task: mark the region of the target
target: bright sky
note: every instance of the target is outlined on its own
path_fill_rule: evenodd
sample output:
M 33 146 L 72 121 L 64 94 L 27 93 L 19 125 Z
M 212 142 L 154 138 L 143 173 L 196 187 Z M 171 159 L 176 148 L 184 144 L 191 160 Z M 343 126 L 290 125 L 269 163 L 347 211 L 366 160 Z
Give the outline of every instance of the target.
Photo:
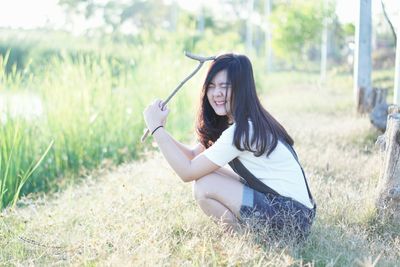
M 47 25 L 52 27 L 59 28 L 63 26 L 65 22 L 65 17 L 63 11 L 57 4 L 57 0 L 39 0 L 35 1 L 25 0 L 0 0 L 0 27 L 24 28 L 28 29 Z M 337 12 L 339 17 L 342 22 L 354 22 L 357 11 L 358 0 L 337 0 Z M 385 0 L 386 6 L 389 13 L 393 13 L 394 10 L 398 12 L 399 8 L 398 0 Z M 191 7 L 198 6 L 200 2 L 207 3 L 207 1 L 183 0 L 177 0 L 184 7 L 190 9 Z M 373 9 L 373 13 L 381 12 L 380 0 L 372 0 Z M 169 2 L 173 0 L 165 0 Z
M 42 26 L 49 24 L 58 27 L 62 26 L 65 20 L 63 10 L 57 6 L 57 0 L 39 0 L 35 1 L 23 0 L 0 0 L 0 27 L 25 28 L 33 28 Z
M 339 18 L 342 22 L 353 22 L 354 24 L 357 14 L 357 12 L 359 0 L 336 0 L 337 5 L 336 6 L 336 13 L 338 14 Z M 392 16 L 393 12 L 397 12 L 398 14 L 399 8 L 399 3 L 395 2 L 400 0 L 384 0 L 385 8 L 386 6 L 386 11 Z M 379 0 L 371 0 L 372 4 L 372 12 L 373 14 L 378 13 L 382 13 L 381 1 Z

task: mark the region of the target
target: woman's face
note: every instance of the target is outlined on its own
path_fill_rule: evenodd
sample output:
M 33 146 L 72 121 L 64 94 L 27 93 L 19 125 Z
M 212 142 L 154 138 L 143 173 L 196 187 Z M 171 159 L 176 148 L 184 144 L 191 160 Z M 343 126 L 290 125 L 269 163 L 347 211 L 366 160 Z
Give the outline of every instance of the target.
M 211 81 L 207 88 L 207 97 L 212 107 L 217 115 L 222 116 L 228 115 L 231 119 L 230 103 L 231 93 L 231 85 L 227 78 L 227 70 L 222 70 L 217 73 Z

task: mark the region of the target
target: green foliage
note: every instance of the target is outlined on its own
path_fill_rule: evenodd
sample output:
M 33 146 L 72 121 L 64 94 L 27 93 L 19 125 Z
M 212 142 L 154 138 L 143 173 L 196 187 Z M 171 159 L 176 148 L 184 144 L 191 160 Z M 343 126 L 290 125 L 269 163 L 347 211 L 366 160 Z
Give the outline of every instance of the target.
M 69 176 L 69 180 L 85 171 L 104 165 L 119 164 L 136 158 L 145 148 L 149 149 L 149 143 L 143 144 L 139 142 L 144 126 L 142 112 L 146 104 L 155 98 L 165 98 L 174 87 L 195 67 L 196 63 L 183 56 L 184 48 L 196 50 L 197 44 L 183 35 L 171 36 L 165 33 L 158 35 L 159 39 L 156 43 L 151 35 L 140 35 L 134 45 L 118 44 L 90 50 L 57 48 L 49 51 L 46 46 L 33 50 L 47 60 L 25 58 L 31 63 L 25 68 L 18 67 L 14 64 L 11 72 L 6 71 L 12 48 L 4 56 L 0 56 L 0 93 L 6 100 L 9 96 L 23 94 L 34 95 L 40 98 L 43 112 L 39 117 L 28 118 L 16 117 L 8 110 L 0 110 L 1 122 L 0 143 L 1 157 L 0 176 L 3 185 L 1 189 L 3 207 L 15 200 L 19 194 L 57 189 L 60 177 Z M 199 95 L 200 77 L 195 77 L 197 84 L 193 90 L 182 90 L 170 105 L 173 111 L 168 124 L 172 133 L 182 139 L 187 138 L 187 134 L 194 126 L 194 113 L 186 112 L 194 103 Z M 18 124 L 19 126 L 18 142 L 13 142 Z M 48 51 L 48 56 L 36 51 Z M 53 139 L 55 143 L 45 152 Z M 41 160 L 42 154 L 47 156 Z M 22 58 L 32 53 L 26 53 Z M 109 51 L 116 51 L 112 55 Z M 37 166 L 32 164 L 39 162 Z
M 103 21 L 105 27 L 111 27 L 113 33 L 118 32 L 121 26 L 126 22 L 132 24 L 141 29 L 152 29 L 163 24 L 163 23 L 171 12 L 170 10 L 177 7 L 173 5 L 165 5 L 162 0 L 151 0 L 143 1 L 139 0 L 123 1 L 110 0 L 106 1 L 102 1 L 68 0 L 59 0 L 59 5 L 65 9 L 67 17 L 75 15 L 82 16 L 86 19 L 90 19 L 101 14 Z
M 91 38 L 83 36 L 79 37 L 73 37 L 69 34 L 61 32 L 24 31 L 18 32 L 4 30 L 0 30 L 0 55 L 7 58 L 5 61 L 5 73 L 10 73 L 14 70 L 23 73 L 41 74 L 43 67 L 47 66 L 55 57 L 61 59 L 67 55 L 72 61 L 76 61 L 83 56 L 90 58 L 94 58 L 101 54 L 108 62 L 117 61 L 125 65 L 130 65 L 134 62 L 131 59 L 136 57 L 137 50 L 127 49 L 126 45 L 127 41 L 123 38 L 114 41 L 110 36 Z M 140 37 L 134 38 L 130 37 L 126 37 L 129 41 L 130 46 L 141 42 Z M 114 43 L 119 41 L 119 44 Z
M 35 135 L 27 133 L 27 126 L 26 122 L 22 120 L 9 118 L 4 121 L 4 117 L 0 131 L 1 140 L 0 138 L 0 209 L 4 208 L 7 204 L 11 202 L 15 205 L 23 187 L 32 175 L 40 165 L 47 155 L 53 143 L 51 140 L 49 146 L 42 152 L 40 146 L 36 151 L 29 146 L 34 146 L 35 138 L 34 140 Z
M 30 54 L 31 50 L 29 47 L 20 45 L 13 45 L 13 47 L 12 52 L 9 48 L 9 46 L 4 43 L 0 43 L 0 54 L 5 55 L 7 54 L 7 60 L 4 62 L 7 62 L 5 66 L 5 71 L 9 73 L 13 72 L 13 68 L 19 69 L 23 69 L 24 67 L 28 65 L 28 64 L 27 60 L 31 57 Z
M 342 27 L 343 31 L 346 36 L 354 36 L 355 32 L 355 25 L 352 23 L 346 23 L 342 25 Z
M 216 38 L 212 30 L 207 29 L 200 38 L 196 38 L 198 40 L 194 46 L 194 50 L 202 53 L 211 55 L 220 53 L 225 52 L 234 52 L 238 53 L 243 52 L 243 46 L 241 42 L 240 37 L 237 33 L 231 32 L 225 32 L 218 35 L 219 42 L 212 41 Z
M 323 27 L 323 19 L 328 16 L 332 16 L 333 12 L 333 7 L 328 7 L 324 8 L 322 1 L 312 0 L 296 0 L 289 3 L 291 4 L 279 4 L 273 11 L 270 19 L 273 26 L 273 33 L 272 45 L 277 56 L 283 59 L 288 60 L 294 65 L 299 61 L 307 58 L 311 48 L 321 39 L 321 34 Z

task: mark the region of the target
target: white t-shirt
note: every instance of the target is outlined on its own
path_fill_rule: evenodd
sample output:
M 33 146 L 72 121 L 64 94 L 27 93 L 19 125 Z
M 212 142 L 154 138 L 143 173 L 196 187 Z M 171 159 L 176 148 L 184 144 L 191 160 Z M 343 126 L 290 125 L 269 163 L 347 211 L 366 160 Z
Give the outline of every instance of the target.
M 266 158 L 266 154 L 257 157 L 251 152 L 246 150 L 242 151 L 238 150 L 233 143 L 234 132 L 236 125 L 234 124 L 223 132 L 218 140 L 209 148 L 202 152 L 207 158 L 219 166 L 224 166 L 232 160 L 237 157 L 241 162 L 252 174 L 281 195 L 294 199 L 308 207 L 314 208 L 309 198 L 306 186 L 300 166 L 286 146 L 279 141 L 276 147 L 270 155 Z M 250 137 L 252 134 L 252 123 L 249 121 Z

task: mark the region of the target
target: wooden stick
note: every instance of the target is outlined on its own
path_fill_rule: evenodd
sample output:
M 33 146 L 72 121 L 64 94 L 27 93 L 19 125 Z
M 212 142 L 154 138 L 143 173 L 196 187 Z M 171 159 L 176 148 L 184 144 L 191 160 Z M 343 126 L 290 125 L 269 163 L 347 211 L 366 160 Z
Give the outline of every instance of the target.
M 173 91 L 162 104 L 161 109 L 164 109 L 165 106 L 171 99 L 187 81 L 191 78 L 197 73 L 204 63 L 206 61 L 213 60 L 217 57 L 213 56 L 209 57 L 205 57 L 197 55 L 195 55 L 185 51 L 185 56 L 186 56 L 192 59 L 199 61 L 199 64 L 194 71 L 185 78 Z M 143 143 L 151 131 L 148 129 L 146 129 L 142 137 L 141 138 L 141 142 Z
M 380 192 L 376 204 L 379 217 L 383 219 L 394 219 L 394 222 L 399 223 L 400 217 L 400 160 L 399 162 L 400 154 L 400 107 L 394 105 L 390 107 L 385 135 L 379 139 L 384 153 L 384 160 L 382 166 L 381 175 L 378 188 Z

